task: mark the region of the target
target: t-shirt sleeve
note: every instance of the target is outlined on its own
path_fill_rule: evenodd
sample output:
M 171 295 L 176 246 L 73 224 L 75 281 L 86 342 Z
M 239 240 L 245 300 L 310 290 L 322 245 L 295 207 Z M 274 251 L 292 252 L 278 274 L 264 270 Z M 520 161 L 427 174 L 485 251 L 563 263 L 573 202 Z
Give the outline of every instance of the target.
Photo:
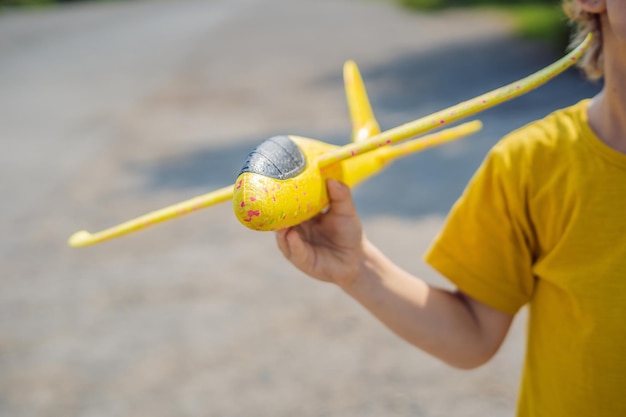
M 523 159 L 512 154 L 501 143 L 491 150 L 457 202 L 453 206 L 444 227 L 425 255 L 425 261 L 456 285 L 460 291 L 481 302 L 500 311 L 513 315 L 531 298 L 535 280 L 532 272 L 533 250 L 532 229 L 529 225 L 525 199 L 526 194 L 523 173 L 525 169 Z

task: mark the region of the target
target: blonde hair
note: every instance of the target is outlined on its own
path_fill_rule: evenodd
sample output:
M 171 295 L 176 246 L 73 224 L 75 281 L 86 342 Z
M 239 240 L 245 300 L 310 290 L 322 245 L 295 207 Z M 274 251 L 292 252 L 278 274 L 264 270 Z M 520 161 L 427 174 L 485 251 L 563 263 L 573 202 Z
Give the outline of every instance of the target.
M 571 39 L 571 46 L 578 45 L 589 33 L 593 33 L 594 37 L 592 44 L 584 56 L 579 62 L 578 65 L 585 73 L 588 78 L 594 80 L 602 78 L 604 74 L 603 59 L 603 46 L 600 15 L 591 13 L 582 10 L 579 4 L 574 0 L 563 0 L 562 6 L 565 13 L 570 20 L 570 23 L 574 26 Z

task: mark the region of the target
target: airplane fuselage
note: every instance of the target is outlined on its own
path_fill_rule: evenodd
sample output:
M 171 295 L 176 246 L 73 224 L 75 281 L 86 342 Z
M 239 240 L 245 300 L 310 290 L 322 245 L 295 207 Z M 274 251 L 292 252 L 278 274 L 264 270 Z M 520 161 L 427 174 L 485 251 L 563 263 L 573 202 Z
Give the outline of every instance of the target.
M 326 190 L 326 179 L 333 179 L 341 181 L 352 187 L 380 170 L 386 164 L 377 150 L 321 168 L 317 162 L 318 156 L 338 148 L 334 145 L 302 137 L 289 135 L 273 137 L 265 141 L 255 148 L 248 156 L 234 186 L 233 207 L 237 219 L 248 228 L 259 231 L 278 230 L 296 225 L 317 215 L 329 204 Z

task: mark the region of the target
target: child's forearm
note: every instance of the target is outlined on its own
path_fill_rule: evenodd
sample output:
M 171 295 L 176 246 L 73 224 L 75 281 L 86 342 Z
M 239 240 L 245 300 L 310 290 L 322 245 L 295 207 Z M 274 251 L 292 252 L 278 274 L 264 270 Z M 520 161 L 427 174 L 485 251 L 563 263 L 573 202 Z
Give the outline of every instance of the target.
M 460 293 L 436 288 L 409 274 L 394 264 L 369 242 L 365 242 L 365 256 L 359 277 L 347 287 L 342 288 L 365 307 L 395 333 L 410 343 L 455 367 L 464 368 L 472 368 L 483 364 L 495 353 L 502 341 L 512 318 L 481 305 L 477 307 L 477 302 Z

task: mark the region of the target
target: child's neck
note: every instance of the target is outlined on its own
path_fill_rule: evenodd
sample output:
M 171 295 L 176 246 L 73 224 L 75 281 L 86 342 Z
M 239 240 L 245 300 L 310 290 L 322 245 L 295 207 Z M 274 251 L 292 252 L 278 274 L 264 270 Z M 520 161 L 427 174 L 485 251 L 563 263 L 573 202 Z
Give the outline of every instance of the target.
M 609 85 L 605 85 L 604 89 L 594 98 L 588 110 L 589 123 L 592 129 L 602 141 L 612 148 L 620 152 L 626 154 L 626 101 L 624 98 L 625 91 L 620 93 Z
M 592 128 L 602 141 L 614 149 L 626 154 L 626 46 L 614 40 L 610 41 L 606 38 L 605 49 L 605 67 L 604 88 L 594 99 L 589 108 L 589 122 Z

